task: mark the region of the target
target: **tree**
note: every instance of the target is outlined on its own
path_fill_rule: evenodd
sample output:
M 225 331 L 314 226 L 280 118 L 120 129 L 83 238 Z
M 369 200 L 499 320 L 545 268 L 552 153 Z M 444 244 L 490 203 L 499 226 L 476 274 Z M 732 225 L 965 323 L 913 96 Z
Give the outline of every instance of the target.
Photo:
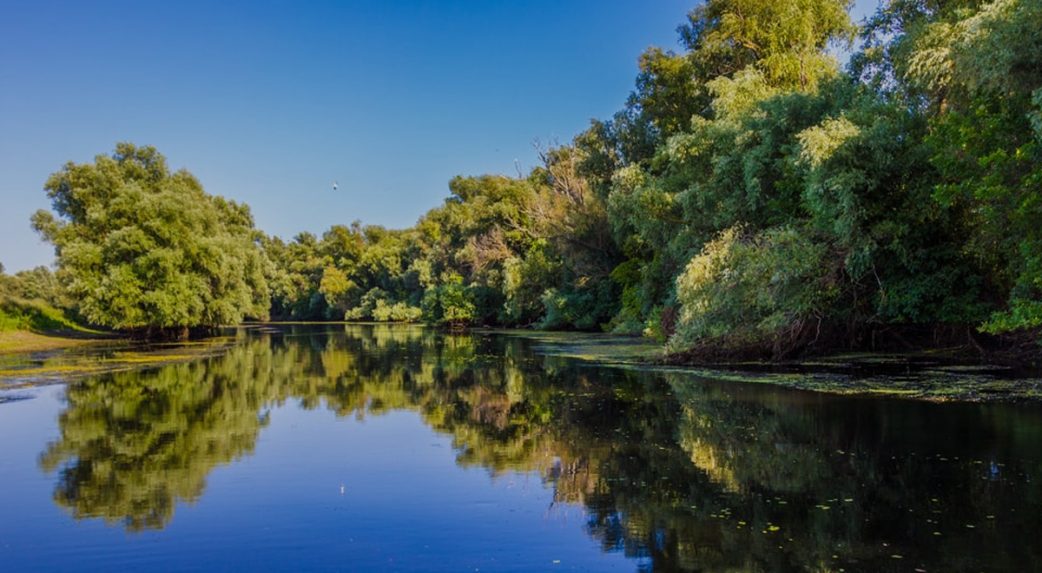
M 351 293 L 356 289 L 356 285 L 348 277 L 346 273 L 334 266 L 330 265 L 324 269 L 320 283 L 319 290 L 325 298 L 327 303 L 330 308 L 338 310 L 341 315 L 348 309 L 347 300 Z
M 119 143 L 112 155 L 97 155 L 93 164 L 67 164 L 44 184 L 57 215 L 42 210 L 33 215 L 33 227 L 55 246 L 59 270 L 67 277 L 70 294 L 79 302 L 81 314 L 93 324 L 136 331 L 149 336 L 186 335 L 189 328 L 235 324 L 246 318 L 267 318 L 269 302 L 265 273 L 266 261 L 256 242 L 260 239 L 247 206 L 206 194 L 198 180 L 186 170 L 170 171 L 163 156 L 153 147 Z
M 683 351 L 700 344 L 724 342 L 732 350 L 772 348 L 775 358 L 781 357 L 811 331 L 816 320 L 819 333 L 822 313 L 835 295 L 835 288 L 829 279 L 831 274 L 826 258 L 826 248 L 798 230 L 789 228 L 773 229 L 753 237 L 743 236 L 742 229 L 734 226 L 706 245 L 702 252 L 693 258 L 677 279 L 677 296 L 682 306 L 676 333 L 669 342 L 674 350 Z
M 830 42 L 848 42 L 854 37 L 855 27 L 851 24 L 847 10 L 850 2 L 843 0 L 803 0 L 798 2 L 769 0 L 709 0 L 689 13 L 688 23 L 680 28 L 681 37 L 706 79 L 732 75 L 750 66 L 761 72 L 772 85 L 803 90 L 813 89 L 821 79 L 836 72 L 836 61 L 824 50 Z
M 463 328 L 471 324 L 476 316 L 476 309 L 471 292 L 462 283 L 462 277 L 456 275 L 445 278 L 444 284 L 430 289 L 425 293 L 422 303 L 422 315 L 424 320 L 431 324 L 457 329 Z
M 963 10 L 931 23 L 915 41 L 907 76 L 937 103 L 926 144 L 933 153 L 932 163 L 942 175 L 934 193 L 940 203 L 962 216 L 969 231 L 966 250 L 985 264 L 991 284 L 1006 303 L 981 327 L 992 334 L 1042 327 L 1042 200 L 1042 4 L 1033 0 L 994 0 L 974 10 Z

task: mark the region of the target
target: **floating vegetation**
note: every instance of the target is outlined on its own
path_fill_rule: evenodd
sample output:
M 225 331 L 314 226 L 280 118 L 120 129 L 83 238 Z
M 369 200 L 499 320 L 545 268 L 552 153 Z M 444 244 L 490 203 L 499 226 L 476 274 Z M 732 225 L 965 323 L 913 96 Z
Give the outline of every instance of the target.
M 648 365 L 664 356 L 663 346 L 647 338 L 593 333 L 559 332 L 525 331 L 506 330 L 497 333 L 526 338 L 535 341 L 534 350 L 539 354 L 582 360 L 604 365 Z
M 507 331 L 504 333 L 534 340 L 534 351 L 542 355 L 585 361 L 593 364 L 690 376 L 693 383 L 712 381 L 765 384 L 832 394 L 889 396 L 937 401 L 1003 401 L 1042 398 L 1042 377 L 1022 377 L 1003 366 L 948 364 L 942 358 L 920 354 L 848 354 L 800 362 L 773 364 L 754 362 L 731 364 L 718 367 L 665 365 L 658 362 L 662 357 L 662 347 L 648 339 L 602 334 Z
M 89 375 L 110 372 L 149 368 L 173 363 L 193 361 L 220 353 L 229 347 L 234 340 L 229 337 L 218 337 L 204 340 L 181 343 L 145 344 L 124 341 L 113 342 L 109 344 L 69 348 L 43 352 L 0 355 L 0 389 L 10 389 L 59 382 L 73 381 Z

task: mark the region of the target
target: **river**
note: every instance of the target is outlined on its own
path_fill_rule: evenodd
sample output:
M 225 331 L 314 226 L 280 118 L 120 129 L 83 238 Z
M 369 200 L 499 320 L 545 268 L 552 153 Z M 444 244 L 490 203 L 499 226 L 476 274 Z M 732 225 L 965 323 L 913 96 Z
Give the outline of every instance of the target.
M 416 326 L 322 325 L 240 330 L 226 349 L 196 359 L 87 376 L 74 382 L 0 390 L 0 568 L 5 571 L 134 570 L 211 571 L 1042 571 L 1042 405 L 1035 400 L 1016 403 L 939 403 L 888 396 L 842 396 L 686 374 L 607 366 L 543 352 L 534 339 L 502 333 L 443 334 Z

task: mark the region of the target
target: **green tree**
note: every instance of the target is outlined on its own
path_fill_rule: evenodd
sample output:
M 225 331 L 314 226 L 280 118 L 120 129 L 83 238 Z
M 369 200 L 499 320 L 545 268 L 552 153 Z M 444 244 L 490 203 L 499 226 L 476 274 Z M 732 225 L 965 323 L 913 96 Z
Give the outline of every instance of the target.
M 710 79 L 731 75 L 753 65 L 773 85 L 804 90 L 813 89 L 819 81 L 835 72 L 837 62 L 824 50 L 830 42 L 850 43 L 856 31 L 847 14 L 850 2 L 846 0 L 807 0 L 788 2 L 768 0 L 709 0 L 690 12 L 687 24 L 680 29 L 681 37 Z
M 1042 5 L 1032 0 L 997 0 L 935 20 L 914 41 L 907 77 L 937 101 L 937 112 L 931 119 L 932 130 L 926 142 L 933 154 L 931 162 L 941 173 L 935 192 L 938 202 L 959 214 L 968 230 L 967 252 L 984 264 L 990 282 L 1003 303 L 982 327 L 993 334 L 1042 327 L 1042 175 Z
M 328 306 L 333 309 L 342 313 L 347 310 L 349 298 L 357 288 L 353 281 L 348 277 L 346 273 L 335 266 L 330 265 L 325 268 L 323 272 L 319 287 L 319 291 L 325 298 Z
M 448 183 L 450 196 L 409 230 L 357 225 L 333 227 L 319 239 L 304 233 L 288 244 L 268 239 L 264 248 L 275 262 L 273 315 L 300 318 L 408 319 L 422 303 L 424 319 L 436 324 L 479 323 L 559 329 L 609 329 L 670 339 L 670 348 L 754 346 L 777 357 L 821 338 L 857 347 L 893 328 L 972 338 L 974 327 L 991 333 L 1036 332 L 1042 327 L 1042 205 L 1042 32 L 1042 5 L 1032 0 L 887 0 L 867 22 L 848 70 L 841 71 L 830 48 L 849 46 L 855 34 L 846 0 L 708 0 L 690 12 L 679 32 L 679 50 L 649 49 L 641 56 L 635 86 L 624 107 L 606 120 L 595 120 L 569 144 L 540 149 L 542 163 L 527 174 L 457 177 Z
M 257 245 L 259 237 L 247 206 L 206 194 L 197 179 L 185 170 L 171 172 L 156 148 L 120 142 L 112 155 L 99 155 L 92 164 L 68 164 L 49 178 L 45 186 L 57 216 L 41 209 L 33 217 L 33 225 L 55 248 L 59 270 L 67 276 L 69 292 L 78 302 L 81 314 L 92 323 L 120 329 L 183 334 L 191 327 L 235 324 L 246 318 L 267 318 L 269 299 L 265 275 L 267 262 Z
M 422 303 L 422 315 L 424 320 L 431 324 L 457 329 L 465 327 L 471 324 L 477 316 L 476 308 L 473 295 L 467 287 L 462 284 L 462 278 L 457 275 L 446 278 L 442 285 L 430 289 L 425 293 Z
M 826 248 L 805 234 L 790 228 L 773 229 L 755 236 L 744 236 L 741 228 L 731 228 L 709 243 L 698 256 L 694 257 L 677 280 L 678 299 L 682 306 L 676 332 L 669 343 L 674 351 L 684 351 L 699 345 L 713 344 L 737 351 L 770 349 L 776 358 L 780 358 L 810 335 L 820 333 L 821 320 L 836 294 L 835 276 L 826 261 Z

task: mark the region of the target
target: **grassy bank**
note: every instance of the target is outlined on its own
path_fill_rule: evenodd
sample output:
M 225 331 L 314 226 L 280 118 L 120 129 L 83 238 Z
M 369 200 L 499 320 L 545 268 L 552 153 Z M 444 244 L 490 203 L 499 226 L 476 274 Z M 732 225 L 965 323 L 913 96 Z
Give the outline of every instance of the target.
M 109 340 L 114 337 L 109 333 L 90 329 L 78 323 L 69 313 L 37 300 L 26 300 L 12 297 L 0 298 L 0 353 L 15 353 L 45 351 L 86 345 L 102 340 Z
M 0 331 L 0 354 L 48 351 L 52 350 L 82 346 L 96 343 L 109 339 L 103 336 L 91 337 L 82 336 L 76 337 L 55 334 L 40 334 L 30 331 L 10 330 L 8 331 Z

